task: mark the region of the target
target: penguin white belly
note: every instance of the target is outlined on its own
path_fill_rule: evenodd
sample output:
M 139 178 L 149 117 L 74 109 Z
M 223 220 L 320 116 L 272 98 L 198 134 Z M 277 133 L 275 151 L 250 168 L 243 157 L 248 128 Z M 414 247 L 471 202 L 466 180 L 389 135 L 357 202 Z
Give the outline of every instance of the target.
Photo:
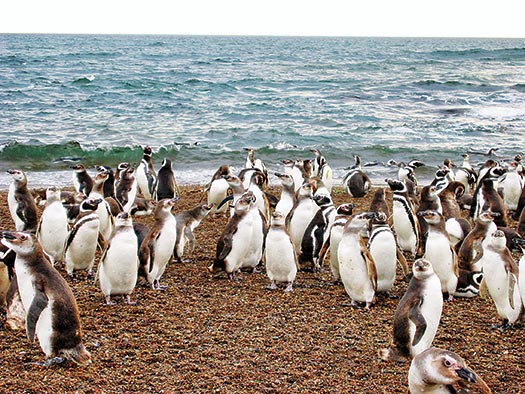
M 512 295 L 514 306 L 512 309 L 509 299 L 509 283 L 508 274 L 504 268 L 504 264 L 499 255 L 487 249 L 484 249 L 484 254 L 481 259 L 481 263 L 483 268 L 484 277 L 489 293 L 495 304 L 499 316 L 503 319 L 508 319 L 510 324 L 515 323 L 519 318 L 522 306 L 522 302 L 519 292 L 520 290 L 518 285 L 514 286 L 514 291 Z
M 520 258 L 519 267 L 519 278 L 518 285 L 520 292 L 522 302 L 525 306 L 525 257 Z
M 458 279 L 454 271 L 453 264 L 454 257 L 451 249 L 449 240 L 441 234 L 429 230 L 425 251 L 425 258 L 431 262 L 433 268 L 441 283 L 442 292 L 454 293 L 456 288 Z
M 50 357 L 53 353 L 52 340 L 53 332 L 53 328 L 52 324 L 53 318 L 52 312 L 53 306 L 53 299 L 49 299 L 47 307 L 43 309 L 39 317 L 38 321 L 36 325 L 36 335 L 38 339 L 41 349 L 45 353 L 46 357 Z
M 43 211 L 39 231 L 39 240 L 45 252 L 53 258 L 53 261 L 62 260 L 63 258 L 65 243 L 69 231 L 68 226 L 67 215 L 65 210 L 60 202 L 55 202 Z
M 344 227 L 337 225 L 338 226 L 333 226 L 330 232 L 330 268 L 335 280 L 341 280 L 340 270 L 340 266 L 338 256 L 338 251 L 339 245 L 343 235 L 343 231 Z
M 249 214 L 239 222 L 237 231 L 233 237 L 231 251 L 225 259 L 226 265 L 226 272 L 231 273 L 240 269 L 247 256 L 252 240 L 253 233 L 252 229 L 253 223 Z
M 293 201 L 291 197 L 286 196 L 282 196 L 275 208 L 275 211 L 281 213 L 285 216 L 287 216 L 293 206 Z
M 15 198 L 15 187 L 14 183 L 11 183 L 9 188 L 8 195 L 8 204 L 11 216 L 12 217 L 17 231 L 23 231 L 25 223 L 18 217 L 17 213 L 18 203 Z
M 315 215 L 318 209 L 319 209 L 313 200 L 305 200 L 297 206 L 290 221 L 289 226 L 290 235 L 293 243 L 294 243 L 296 252 L 299 254 L 301 247 L 301 243 L 306 229 L 309 224 Z
M 270 280 L 280 282 L 294 282 L 297 272 L 297 268 L 293 246 L 287 234 L 283 231 L 270 229 L 266 239 L 265 259 L 267 274 Z
M 137 182 L 133 182 L 131 190 L 128 192 L 127 196 L 128 200 L 124 207 L 123 206 L 123 211 L 129 213 L 131 209 L 134 204 L 137 192 Z
M 104 200 L 97 206 L 97 213 L 99 217 L 99 232 L 103 236 L 105 240 L 109 240 L 113 230 L 113 224 L 112 226 L 108 203 Z
M 518 204 L 522 189 L 522 183 L 519 174 L 512 172 L 514 173 L 508 173 L 503 184 L 503 198 L 506 208 L 513 211 L 517 209 Z
M 427 325 L 424 334 L 416 346 L 411 346 L 412 357 L 431 347 L 438 328 L 442 312 L 443 304 L 443 300 L 440 281 L 436 276 L 429 279 L 422 293 L 423 300 L 424 300 L 420 306 L 420 311 Z M 415 326 L 409 319 L 410 338 L 414 338 Z
M 224 204 L 218 211 L 217 207 L 222 200 L 227 197 L 227 192 L 229 187 L 228 183 L 225 179 L 221 178 L 213 181 L 208 192 L 208 197 L 207 204 L 215 203 L 212 213 L 220 212 L 222 213 L 226 211 L 228 207 L 228 204 Z
M 135 287 L 137 279 L 138 267 L 138 261 L 136 245 L 137 240 L 133 231 L 129 231 L 129 234 L 124 234 L 117 238 L 113 238 L 112 243 L 106 254 L 101 266 L 99 274 L 99 278 L 101 289 L 104 295 L 126 295 L 131 293 Z
M 152 198 L 152 196 L 149 189 L 149 184 L 147 176 L 147 169 L 144 163 L 142 161 L 137 168 L 136 174 L 138 187 L 144 198 L 148 199 L 148 200 Z
M 67 272 L 70 274 L 76 269 L 90 269 L 93 267 L 97 244 L 98 238 L 99 224 L 99 220 L 92 220 L 88 222 L 85 222 L 77 232 L 73 240 L 70 244 L 66 251 L 66 256 L 65 256 Z
M 445 226 L 447 232 L 450 238 L 450 241 L 453 246 L 456 246 L 459 242 L 465 238 L 465 235 L 463 230 L 461 226 L 458 221 L 454 218 L 451 218 L 446 221 Z
M 251 228 L 252 234 L 250 243 L 245 257 L 242 264 L 242 267 L 252 268 L 257 266 L 261 260 L 263 251 L 264 236 L 263 231 L 262 220 L 258 208 L 255 207 L 250 210 L 249 215 L 251 215 L 251 221 L 252 223 Z
M 148 274 L 151 284 L 154 280 L 158 280 L 162 276 L 173 253 L 176 239 L 176 226 L 173 220 L 166 223 L 161 230 L 160 234 L 155 243 L 154 260 L 152 270 Z
M 383 230 L 374 236 L 372 243 L 369 246 L 369 250 L 373 258 L 376 267 L 377 275 L 377 292 L 385 292 L 390 290 L 394 283 L 396 275 L 397 251 L 395 238 L 392 232 L 388 230 Z
M 394 200 L 393 205 L 393 226 L 396 234 L 396 238 L 399 246 L 401 250 L 405 251 L 409 251 L 415 256 L 418 240 L 418 236 L 414 230 L 413 224 L 410 219 L 407 213 L 403 204 Z
M 361 244 L 354 239 L 343 236 L 339 245 L 338 252 L 340 267 L 339 267 L 341 279 L 347 293 L 353 301 L 372 303 L 375 292 L 369 277 L 366 263 L 361 255 Z

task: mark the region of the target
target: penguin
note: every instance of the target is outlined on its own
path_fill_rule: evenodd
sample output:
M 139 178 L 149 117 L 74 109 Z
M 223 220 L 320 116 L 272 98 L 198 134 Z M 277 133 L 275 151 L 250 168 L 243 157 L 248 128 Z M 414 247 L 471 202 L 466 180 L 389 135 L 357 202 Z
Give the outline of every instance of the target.
M 508 168 L 506 173 L 499 178 L 499 186 L 501 190 L 504 204 L 506 208 L 510 211 L 516 211 L 518 207 L 519 201 L 523 188 L 524 184 L 522 176 L 519 174 L 518 169 L 519 164 L 514 161 L 509 164 Z
M 405 182 L 393 179 L 387 179 L 387 182 L 393 194 L 393 206 L 392 210 L 393 216 L 393 229 L 395 233 L 399 248 L 403 251 L 408 251 L 415 257 L 419 247 L 419 236 L 420 232 L 419 223 L 415 214 L 412 203 L 409 198 Z
M 61 194 L 61 189 L 55 186 L 46 189 L 46 205 L 42 213 L 37 231 L 37 237 L 45 252 L 48 256 L 53 264 L 56 262 L 62 263 L 64 259 L 64 252 L 65 244 L 69 231 L 69 226 L 66 209 L 63 206 L 60 198 Z
M 433 393 L 437 394 L 464 393 L 489 394 L 493 392 L 490 389 L 478 374 L 468 367 L 466 363 L 460 356 L 453 352 L 447 350 L 431 347 L 414 357 L 409 368 L 408 377 L 409 390 L 410 394 L 414 394 Z
M 72 292 L 63 278 L 46 257 L 42 248 L 33 234 L 22 232 L 13 232 L 3 231 L 2 236 L 2 243 L 13 250 L 16 254 L 15 267 L 19 292 L 26 312 L 26 329 L 28 340 L 33 341 L 37 336 L 40 346 L 46 357 L 45 365 L 68 360 L 80 365 L 91 363 L 91 356 L 82 343 L 82 334 L 78 307 Z M 63 358 L 51 359 L 55 356 Z
M 387 218 L 391 217 L 390 216 L 390 210 L 386 200 L 385 193 L 385 187 L 380 187 L 375 190 L 374 195 L 370 204 L 368 212 L 384 213 Z
M 472 271 L 482 271 L 478 261 L 482 251 L 481 245 L 485 238 L 496 231 L 497 227 L 493 219 L 493 214 L 489 211 L 484 211 L 479 215 L 475 221 L 475 225 L 473 229 L 465 238 L 458 252 L 458 264 L 460 268 Z
M 137 281 L 139 261 L 137 250 L 137 237 L 134 230 L 131 215 L 126 212 L 122 212 L 116 218 L 114 231 L 108 241 L 107 246 L 100 260 L 97 271 L 100 287 L 104 296 L 107 305 L 116 305 L 116 302 L 111 299 L 112 296 L 119 295 L 123 296 L 126 303 L 130 305 L 137 304 L 131 300 L 130 295 L 133 291 Z
M 434 178 L 431 183 L 430 185 L 435 187 L 436 193 L 438 193 L 442 190 L 447 187 L 451 180 L 451 171 L 449 168 L 445 167 L 440 167 L 435 173 Z
M 431 347 L 440 322 L 443 306 L 443 301 L 440 280 L 434 272 L 432 265 L 427 259 L 417 259 L 414 263 L 412 269 L 413 275 L 404 294 L 397 307 L 394 315 L 392 337 L 392 342 L 389 348 L 380 350 L 380 357 L 387 361 L 406 362 L 412 357 L 416 356 Z
M 257 158 L 255 158 L 254 149 L 252 148 L 245 148 L 245 151 L 247 151 L 247 157 L 245 165 L 245 168 L 250 169 L 257 169 L 263 173 L 265 174 L 266 181 L 268 178 L 268 172 L 267 168 L 261 159 Z
M 319 207 L 319 209 L 308 225 L 304 232 L 301 244 L 300 254 L 298 258 L 299 267 L 304 270 L 311 269 L 315 272 L 320 272 L 323 261 L 320 258 L 322 247 L 328 240 L 330 229 L 334 221 L 337 214 L 332 200 L 329 195 L 316 195 L 312 198 Z
M 234 175 L 229 175 L 224 178 L 228 184 L 230 191 L 228 192 L 229 196 L 219 203 L 218 209 L 220 209 L 227 201 L 231 201 L 230 206 L 230 217 L 233 217 L 234 213 L 235 205 L 239 198 L 244 194 L 246 190 L 240 178 Z
M 265 256 L 266 270 L 267 275 L 271 282 L 268 289 L 274 290 L 278 288 L 276 282 L 286 283 L 285 293 L 293 291 L 293 283 L 296 277 L 298 266 L 297 260 L 293 244 L 286 229 L 285 222 L 286 216 L 280 212 L 274 211 L 272 215 L 270 226 L 266 238 Z
M 8 196 L 8 206 L 17 231 L 27 231 L 32 232 L 36 231 L 38 223 L 37 214 L 37 208 L 34 200 L 27 186 L 27 176 L 23 171 L 16 169 L 10 169 L 6 172 L 11 175 L 13 179 L 9 187 Z
M 156 174 L 153 163 L 152 156 L 152 149 L 150 146 L 146 146 L 143 150 L 143 156 L 141 162 L 137 167 L 136 176 L 139 190 L 144 197 L 149 200 L 153 198 L 154 192 L 154 187 L 156 183 Z
M 254 231 L 254 212 L 260 212 L 253 209 L 255 201 L 252 193 L 246 193 L 236 201 L 233 215 L 228 222 L 217 242 L 216 251 L 216 257 L 213 263 L 208 268 L 209 272 L 215 275 L 221 271 L 225 271 L 230 280 L 237 280 L 236 274 L 241 268 L 252 251 L 252 247 Z
M 525 306 L 525 239 L 521 238 L 516 238 L 512 241 L 518 245 L 521 250 L 522 255 L 519 261 L 518 268 L 518 285 L 522 302 Z
M 173 254 L 176 240 L 176 221 L 174 216 L 171 212 L 172 208 L 178 200 L 178 196 L 170 199 L 163 199 L 158 202 L 153 213 L 155 221 L 155 223 L 142 243 L 139 252 L 139 259 L 140 263 L 139 272 L 139 276 L 147 280 L 153 290 L 164 290 L 168 287 L 160 284 L 160 280 Z
M 189 210 L 177 213 L 175 216 L 176 226 L 176 239 L 174 249 L 174 255 L 175 261 L 181 263 L 184 255 L 184 249 L 187 242 L 191 253 L 194 251 L 195 243 L 195 238 L 193 232 L 201 222 L 210 212 L 213 208 L 215 204 L 200 204 Z
M 76 221 L 68 235 L 65 246 L 65 257 L 66 269 L 68 276 L 73 279 L 74 270 L 87 270 L 87 278 L 91 277 L 94 264 L 98 238 L 99 238 L 99 218 L 97 212 L 98 205 L 103 202 L 101 198 L 95 199 L 88 198 L 81 203 L 80 208 L 80 213 Z
M 308 182 L 301 185 L 301 187 L 296 192 L 296 202 L 294 206 L 290 211 L 287 217 L 287 227 L 290 233 L 291 239 L 294 244 L 296 253 L 299 256 L 301 252 L 301 244 L 306 229 L 319 209 L 319 206 L 313 201 L 313 183 Z
M 116 200 L 115 191 L 115 173 L 111 168 L 111 167 L 103 165 L 101 165 L 96 167 L 97 172 L 105 172 L 109 175 L 104 183 L 103 192 L 104 198 L 112 198 Z
M 493 328 L 504 330 L 512 327 L 521 315 L 522 309 L 522 303 L 518 285 L 519 281 L 519 270 L 511 254 L 506 245 L 506 239 L 505 235 L 502 231 L 498 230 L 488 236 L 482 243 L 483 254 L 479 262 L 484 273 L 483 280 L 496 307 L 498 315 L 502 318 L 502 323 L 493 325 Z
M 293 177 L 291 175 L 284 173 L 275 173 L 274 175 L 278 177 L 281 183 L 282 187 L 280 198 L 278 203 L 275 208 L 275 211 L 282 213 L 286 217 L 294 205 L 296 200 L 295 199 L 295 189 Z
M 261 262 L 264 251 L 264 242 L 268 229 L 268 225 L 264 214 L 257 205 L 257 197 L 253 192 L 247 191 L 244 196 L 244 198 L 251 199 L 251 203 L 248 215 L 250 217 L 252 234 L 251 233 L 250 243 L 246 245 L 247 247 L 247 251 L 245 257 L 241 262 L 241 268 L 246 268 L 251 269 L 253 273 L 257 272 L 257 267 Z
M 489 178 L 482 180 L 474 195 L 474 200 L 471 208 L 470 215 L 471 219 L 475 220 L 479 213 L 486 210 L 490 210 L 492 213 L 496 213 L 498 215 L 494 217 L 494 221 L 498 227 L 507 227 L 507 212 L 503 200 L 497 192 L 494 186 L 494 181 Z
M 443 294 L 445 299 L 449 301 L 453 301 L 453 295 L 456 289 L 459 274 L 458 267 L 457 256 L 445 228 L 445 222 L 443 217 L 439 212 L 429 210 L 418 213 L 425 219 L 428 225 L 428 234 L 426 242 L 424 258 L 430 261 L 434 271 L 440 280 Z
M 439 193 L 439 198 L 441 202 L 442 212 L 446 222 L 446 230 L 454 247 L 455 247 L 457 251 L 461 243 L 470 231 L 471 231 L 472 227 L 470 223 L 467 219 L 462 217 L 461 209 L 457 200 L 463 196 L 465 190 L 463 185 L 459 182 L 455 181 L 449 183 L 448 186 Z
M 304 182 L 305 178 L 301 169 L 302 168 L 297 167 L 295 162 L 291 160 L 283 160 L 282 162 L 284 166 L 284 173 L 289 175 L 293 178 L 295 190 L 296 192 Z
M 371 180 L 366 173 L 362 171 L 361 164 L 361 160 L 359 156 L 355 154 L 354 158 L 356 163 L 343 179 L 343 183 L 345 190 L 350 197 L 359 198 L 363 197 L 370 191 L 372 184 Z
M 413 183 L 416 188 L 418 184 L 415 172 L 415 169 L 426 165 L 424 163 L 418 160 L 411 160 L 408 164 L 401 162 L 397 164 L 399 168 L 398 171 L 398 180 L 405 181 L 409 180 Z
M 362 213 L 350 220 L 345 224 L 342 237 L 339 243 L 337 254 L 339 262 L 339 271 L 345 290 L 350 297 L 352 307 L 360 307 L 363 302 L 365 309 L 369 309 L 374 301 L 375 295 L 377 288 L 377 274 L 375 265 L 372 257 L 360 235 L 361 231 L 367 224 L 368 219 L 372 218 L 376 214 Z
M 312 173 L 314 177 L 318 177 L 323 183 L 327 189 L 329 193 L 331 193 L 333 184 L 333 179 L 332 170 L 327 161 L 325 157 L 321 154 L 320 150 L 316 149 L 310 149 L 316 156 L 312 163 Z
M 332 225 L 329 230 L 330 233 L 328 241 L 323 248 L 324 250 L 321 255 L 325 254 L 328 247 L 330 251 L 330 269 L 336 283 L 341 281 L 338 254 L 338 249 L 340 241 L 341 241 L 345 225 L 350 218 L 353 212 L 354 205 L 350 203 L 339 205 L 336 211 L 336 216 Z
M 157 201 L 164 199 L 171 199 L 180 194 L 172 167 L 172 163 L 170 159 L 165 158 L 163 161 L 161 166 L 158 171 L 157 176 L 157 181 L 155 187 L 155 196 Z
M 371 227 L 367 245 L 375 265 L 377 274 L 377 286 L 376 291 L 379 293 L 385 293 L 391 290 L 395 281 L 398 251 L 395 237 L 387 222 L 387 215 L 383 212 L 375 212 L 375 217 L 371 219 Z
M 12 330 L 16 331 L 24 329 L 26 325 L 26 311 L 22 302 L 18 288 L 18 283 L 16 279 L 16 274 L 13 274 L 6 296 L 6 313 L 5 326 Z M 13 251 L 12 253 L 14 256 L 15 254 Z
M 92 199 L 96 199 L 100 198 L 102 201 L 97 208 L 97 212 L 99 219 L 99 232 L 105 241 L 107 241 L 111 235 L 113 231 L 114 225 L 114 218 L 111 212 L 110 207 L 108 203 L 104 198 L 104 185 L 109 176 L 108 172 L 104 171 L 96 174 L 93 180 L 93 186 L 91 191 L 88 197 Z
M 418 214 L 423 211 L 430 210 L 435 211 L 442 214 L 442 205 L 440 199 L 438 195 L 438 191 L 436 186 L 431 184 L 423 187 L 420 193 L 420 198 L 419 205 L 416 212 L 416 215 L 418 219 L 420 231 L 420 241 L 423 250 L 425 245 L 427 237 L 428 231 L 428 226 L 426 222 L 423 217 Z
M 270 220 L 269 219 L 270 213 L 270 204 L 267 195 L 263 189 L 266 177 L 260 170 L 255 170 L 250 177 L 250 180 L 246 191 L 254 193 L 255 198 L 255 202 L 257 207 L 263 215 L 266 221 Z
M 134 204 L 137 193 L 137 189 L 138 187 L 135 174 L 135 171 L 133 167 L 128 165 L 128 166 L 120 171 L 119 176 L 119 180 L 116 187 L 116 197 L 121 206 L 123 211 L 129 213 Z
M 119 184 L 121 180 L 121 176 L 124 171 L 131 166 L 130 163 L 126 162 L 122 162 L 118 164 L 117 167 L 115 174 L 115 192 L 118 188 Z
M 93 185 L 93 181 L 91 177 L 88 173 L 85 165 L 80 163 L 70 167 L 74 170 L 72 179 L 74 187 L 76 192 L 84 194 L 87 197 L 91 191 Z
M 211 213 L 213 215 L 226 212 L 228 205 L 224 204 L 219 210 L 218 206 L 227 196 L 229 187 L 228 183 L 225 178 L 232 175 L 230 166 L 226 165 L 221 165 L 217 170 L 212 177 L 211 181 L 206 185 L 205 190 L 207 194 L 207 201 L 208 205 L 214 204 Z
M 455 181 L 460 182 L 464 186 L 466 193 L 471 193 L 475 189 L 477 182 L 477 173 L 473 168 L 470 162 L 470 156 L 467 154 L 462 154 L 463 160 L 462 166 L 457 169 L 455 176 Z

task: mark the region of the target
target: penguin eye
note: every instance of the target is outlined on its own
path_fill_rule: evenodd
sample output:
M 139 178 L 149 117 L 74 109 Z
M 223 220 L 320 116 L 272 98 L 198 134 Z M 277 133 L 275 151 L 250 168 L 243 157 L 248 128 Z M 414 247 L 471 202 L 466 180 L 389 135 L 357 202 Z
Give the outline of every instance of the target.
M 452 364 L 449 360 L 445 360 L 444 363 L 444 364 L 446 367 L 450 367 Z

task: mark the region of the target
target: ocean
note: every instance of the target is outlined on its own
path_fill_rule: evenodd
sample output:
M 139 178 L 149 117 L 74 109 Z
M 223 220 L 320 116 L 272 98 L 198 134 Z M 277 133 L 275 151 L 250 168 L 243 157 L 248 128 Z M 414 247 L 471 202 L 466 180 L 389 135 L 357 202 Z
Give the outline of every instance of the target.
M 229 164 L 239 171 L 244 165 L 247 147 L 252 147 L 272 172 L 282 171 L 282 159 L 313 158 L 310 148 L 319 148 L 333 169 L 336 178 L 342 179 L 358 154 L 374 182 L 380 184 L 388 177 L 396 176 L 397 168 L 385 164 L 391 159 L 397 161 L 422 160 L 427 166 L 416 171 L 424 179 L 431 179 L 437 165 L 447 158 L 460 164 L 462 153 L 470 153 L 474 164 L 482 163 L 489 148 L 496 148 L 501 161 L 525 152 L 525 39 L 286 37 L 111 35 L 38 35 L 4 34 L 0 36 L 0 189 L 6 189 L 11 181 L 5 170 L 18 167 L 28 174 L 30 187 L 71 186 L 72 163 L 83 162 L 94 172 L 94 165 L 104 164 L 115 167 L 121 161 L 139 163 L 144 145 L 152 146 L 157 169 L 164 157 L 170 158 L 178 181 L 182 184 L 205 184 L 220 165 Z

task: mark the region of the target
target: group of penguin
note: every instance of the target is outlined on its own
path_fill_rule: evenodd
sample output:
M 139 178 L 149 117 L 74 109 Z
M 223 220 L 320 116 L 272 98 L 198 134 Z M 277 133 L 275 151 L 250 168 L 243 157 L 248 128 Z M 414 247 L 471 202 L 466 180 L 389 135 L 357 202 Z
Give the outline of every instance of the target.
M 424 392 L 412 387 L 431 380 L 418 376 L 440 362 L 460 384 L 476 380 L 474 373 L 458 373 L 466 368 L 460 357 L 431 347 L 440 320 L 443 300 L 478 296 L 482 279 L 503 321 L 499 327 L 504 329 L 513 325 L 521 316 L 525 287 L 509 249 L 524 246 L 525 219 L 521 213 L 525 200 L 521 156 L 516 156 L 509 164 L 489 159 L 476 172 L 466 154 L 460 168 L 447 159 L 437 170 L 433 182 L 423 187 L 418 186 L 415 172 L 422 162 L 389 163 L 398 166 L 397 179 L 386 179 L 387 187 L 377 187 L 368 211 L 354 214 L 351 202 L 335 207 L 331 195 L 334 180 L 331 167 L 319 150 L 313 149 L 315 159 L 283 160 L 283 171 L 275 173 L 282 186 L 279 199 L 268 192 L 268 170 L 249 148 L 244 168 L 236 176 L 229 165 L 220 166 L 206 187 L 208 202 L 173 216 L 171 212 L 179 194 L 170 161 L 165 159 L 157 174 L 153 170 L 152 149 L 146 146 L 141 164 L 135 169 L 127 163 L 121 163 L 115 172 L 102 165 L 92 180 L 83 165 L 75 165 L 73 182 L 77 193 L 65 193 L 54 187 L 46 191 L 46 206 L 38 222 L 34 197 L 29 191 L 25 174 L 19 170 L 10 170 L 13 180 L 8 193 L 9 208 L 17 231 L 2 231 L 2 261 L 14 261 L 18 287 L 28 336 L 32 341 L 36 335 L 47 358 L 58 355 L 78 363 L 89 361 L 89 354 L 82 346 L 77 306 L 67 283 L 52 265 L 63 261 L 70 277 L 77 270 L 92 272 L 97 244 L 104 250 L 96 273 L 107 304 L 113 304 L 112 296 L 123 295 L 127 303 L 139 277 L 157 290 L 163 289 L 160 279 L 172 257 L 181 261 L 186 242 L 194 244 L 193 230 L 209 214 L 224 214 L 230 217 L 217 242 L 215 258 L 208 268 L 215 275 L 224 270 L 232 281 L 241 269 L 255 270 L 264 265 L 272 289 L 284 282 L 286 291 L 292 291 L 298 270 L 322 271 L 325 258 L 330 255 L 329 266 L 335 280 L 341 281 L 354 307 L 371 308 L 378 294 L 390 291 L 396 278 L 396 264 L 400 263 L 407 279 L 410 275 L 405 253 L 415 260 L 408 289 L 399 304 L 394 318 L 392 346 L 381 351 L 382 358 L 401 361 L 413 358 L 411 369 L 411 392 Z M 351 198 L 362 198 L 372 190 L 372 183 L 361 166 L 360 158 L 355 155 L 355 163 L 343 180 L 344 189 Z M 151 200 L 157 201 L 153 210 L 155 222 L 151 229 L 132 221 L 131 215 L 152 211 Z M 517 229 L 508 228 L 507 211 L 513 212 L 513 218 L 519 222 Z M 67 321 L 68 331 L 58 332 L 53 320 Z M 392 204 L 387 204 L 388 189 L 392 195 Z
M 153 171 L 152 150 L 146 146 L 141 163 L 135 169 L 130 163 L 119 163 L 116 172 L 106 166 L 99 166 L 93 179 L 82 164 L 75 164 L 73 178 L 74 192 L 61 191 L 59 187 L 48 187 L 44 197 L 29 190 L 26 173 L 17 169 L 7 170 L 12 177 L 8 193 L 8 205 L 16 231 L 0 231 L 0 306 L 6 309 L 6 325 L 14 330 L 25 326 L 29 340 L 37 338 L 46 357 L 45 365 L 69 360 L 82 365 L 91 361 L 90 353 L 83 347 L 78 307 L 67 282 L 57 269 L 64 265 L 68 277 L 73 281 L 76 271 L 87 271 L 87 278 L 92 277 L 97 247 L 103 251 L 95 274 L 107 304 L 114 305 L 113 296 L 123 296 L 125 303 L 134 304 L 130 296 L 139 281 L 157 290 L 165 289 L 159 282 L 172 257 L 181 262 L 186 247 L 194 248 L 193 231 L 213 207 L 202 203 L 191 209 L 173 215 L 172 210 L 180 195 L 170 160 L 165 158 L 158 172 Z M 132 214 L 146 214 L 153 213 L 154 222 L 151 228 L 132 220 Z M 38 220 L 37 200 L 45 199 L 45 206 Z

